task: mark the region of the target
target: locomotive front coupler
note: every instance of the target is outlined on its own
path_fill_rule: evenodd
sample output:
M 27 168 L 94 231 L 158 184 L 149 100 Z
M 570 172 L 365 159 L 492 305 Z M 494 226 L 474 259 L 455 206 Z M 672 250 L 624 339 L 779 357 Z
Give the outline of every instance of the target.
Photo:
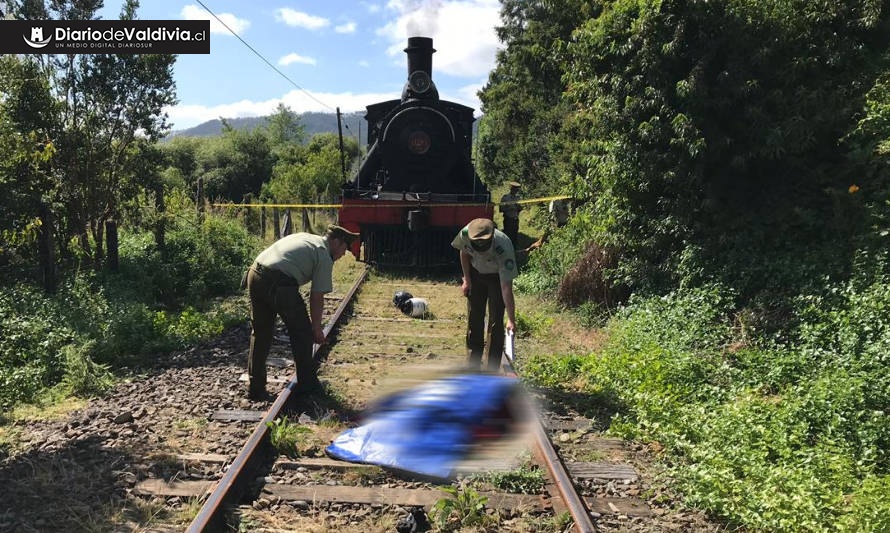
M 430 216 L 429 209 L 421 205 L 417 205 L 416 207 L 410 208 L 407 212 L 406 219 L 408 230 L 411 232 L 419 232 L 429 227 L 429 220 Z

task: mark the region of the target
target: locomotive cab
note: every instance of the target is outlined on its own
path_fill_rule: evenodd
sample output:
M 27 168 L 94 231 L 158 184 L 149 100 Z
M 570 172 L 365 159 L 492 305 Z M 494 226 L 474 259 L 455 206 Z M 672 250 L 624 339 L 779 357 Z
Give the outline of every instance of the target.
M 364 245 L 362 260 L 385 266 L 432 266 L 457 264 L 457 253 L 449 244 L 461 227 L 474 218 L 494 216 L 489 191 L 477 176 L 471 158 L 472 142 L 473 108 L 440 99 L 432 76 L 432 38 L 410 37 L 405 51 L 408 56 L 408 77 L 400 99 L 367 105 L 368 139 L 367 154 L 355 176 L 343 189 L 343 200 L 338 223 L 362 234 L 361 243 L 356 243 L 353 251 L 359 258 L 359 246 Z

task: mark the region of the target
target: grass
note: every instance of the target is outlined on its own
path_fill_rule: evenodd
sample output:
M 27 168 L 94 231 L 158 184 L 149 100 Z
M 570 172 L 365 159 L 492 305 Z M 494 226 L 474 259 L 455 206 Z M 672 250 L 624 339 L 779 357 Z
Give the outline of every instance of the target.
M 463 528 L 476 526 L 487 527 L 492 525 L 499 519 L 494 515 L 489 515 L 486 511 L 487 497 L 479 494 L 476 490 L 470 487 L 460 487 L 447 486 L 439 488 L 447 494 L 434 504 L 428 514 L 439 531 L 454 531 Z
M 60 397 L 51 391 L 47 391 L 47 395 L 37 402 L 32 404 L 21 404 L 3 414 L 3 421 L 8 422 L 19 421 L 60 420 L 66 418 L 71 411 L 81 409 L 88 404 L 88 399 L 70 396 L 66 396 Z
M 585 327 L 579 317 L 561 310 L 548 298 L 535 295 L 515 293 L 517 313 L 517 337 L 515 341 L 517 357 L 520 362 L 532 356 L 550 357 L 554 354 L 587 354 L 601 346 L 605 338 L 601 330 L 591 330 Z
M 125 506 L 121 509 L 109 509 L 114 512 L 110 521 L 115 524 L 122 525 L 134 533 L 164 530 L 173 526 L 177 527 L 185 527 L 191 522 L 201 509 L 203 502 L 200 497 L 194 497 L 182 499 L 174 503 L 161 497 L 147 498 L 139 498 L 133 497 L 128 499 Z M 109 526 L 109 519 L 105 517 L 96 517 L 93 529 L 86 528 L 82 531 L 107 531 Z
M 519 494 L 538 494 L 542 493 L 546 482 L 544 472 L 535 465 L 527 463 L 513 470 L 505 472 L 496 472 L 487 474 L 482 478 L 496 488 L 507 492 Z
M 604 399 L 616 409 L 609 431 L 621 437 L 659 443 L 664 449 L 668 477 L 685 498 L 684 503 L 753 530 L 810 531 L 881 531 L 889 525 L 882 517 L 890 515 L 890 499 L 875 496 L 888 485 L 886 448 L 890 442 L 890 425 L 885 412 L 890 370 L 878 362 L 890 344 L 890 329 L 882 318 L 890 293 L 884 285 L 864 291 L 849 289 L 848 305 L 829 307 L 819 300 L 802 300 L 801 323 L 793 343 L 762 339 L 736 339 L 729 299 L 712 288 L 682 291 L 668 296 L 637 301 L 610 320 L 598 349 L 592 353 L 533 357 L 524 368 L 532 382 L 592 399 Z
M 363 486 L 367 486 L 379 483 L 387 478 L 388 475 L 378 467 L 358 467 L 352 468 L 345 471 L 342 479 L 345 484 Z
M 311 445 L 307 446 L 309 439 L 306 437 L 313 432 L 310 428 L 292 422 L 285 416 L 266 423 L 269 429 L 269 436 L 271 444 L 282 454 L 292 458 L 296 458 L 305 455 L 306 452 L 311 449 Z
M 176 420 L 174 424 L 177 429 L 187 430 L 194 432 L 202 432 L 209 424 L 207 417 L 195 417 L 184 419 Z

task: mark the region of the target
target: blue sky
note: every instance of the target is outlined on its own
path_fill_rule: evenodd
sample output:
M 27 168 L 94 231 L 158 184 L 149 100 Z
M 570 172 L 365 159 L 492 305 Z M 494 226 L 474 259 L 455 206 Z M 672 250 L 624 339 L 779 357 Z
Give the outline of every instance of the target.
M 174 69 L 179 104 L 167 110 L 174 129 L 184 129 L 215 118 L 269 115 L 281 101 L 295 111 L 363 111 L 367 104 L 399 97 L 407 76 L 405 48 L 408 36 L 426 36 L 434 39 L 433 78 L 442 97 L 480 110 L 476 92 L 485 84 L 499 45 L 494 28 L 499 25 L 499 0 L 277 0 L 200 0 L 257 51 L 302 89 L 301 91 L 267 65 L 219 23 L 195 0 L 143 0 L 138 12 L 142 20 L 211 19 L 211 54 L 179 56 Z M 102 18 L 117 18 L 121 4 L 107 0 Z

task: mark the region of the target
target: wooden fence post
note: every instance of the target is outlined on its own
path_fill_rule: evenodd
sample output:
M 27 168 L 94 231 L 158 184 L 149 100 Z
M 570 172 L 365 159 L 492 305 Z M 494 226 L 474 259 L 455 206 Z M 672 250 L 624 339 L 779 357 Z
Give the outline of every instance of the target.
M 106 263 L 108 267 L 112 272 L 116 272 L 119 268 L 119 249 L 118 226 L 116 220 L 112 218 L 105 222 L 105 229 L 107 249 Z
M 158 184 L 155 188 L 155 204 L 158 217 L 154 230 L 155 243 L 158 250 L 163 250 L 165 247 L 165 235 L 166 211 L 163 186 L 162 184 Z
M 291 234 L 293 230 L 293 226 L 291 217 L 291 213 L 289 208 L 285 208 L 284 221 L 283 220 L 282 236 L 286 236 Z
M 281 238 L 281 232 L 280 217 L 279 208 L 275 207 L 276 208 L 272 208 L 273 216 L 274 233 L 274 237 L 276 240 Z
M 57 287 L 57 283 L 55 259 L 55 246 L 53 234 L 54 219 L 51 211 L 49 207 L 45 202 L 41 202 L 38 209 L 38 213 L 41 223 L 38 235 L 38 247 L 39 263 L 43 287 L 48 292 L 54 292 Z
M 266 234 L 267 230 L 267 215 L 265 207 L 260 207 L 260 235 L 261 239 L 265 239 Z
M 309 216 L 307 208 L 301 208 L 302 216 L 302 231 L 312 233 L 312 227 L 310 223 Z
M 205 204 L 204 191 L 204 182 L 203 177 L 199 177 L 197 181 L 196 201 L 197 215 L 199 224 L 203 223 L 204 217 Z

